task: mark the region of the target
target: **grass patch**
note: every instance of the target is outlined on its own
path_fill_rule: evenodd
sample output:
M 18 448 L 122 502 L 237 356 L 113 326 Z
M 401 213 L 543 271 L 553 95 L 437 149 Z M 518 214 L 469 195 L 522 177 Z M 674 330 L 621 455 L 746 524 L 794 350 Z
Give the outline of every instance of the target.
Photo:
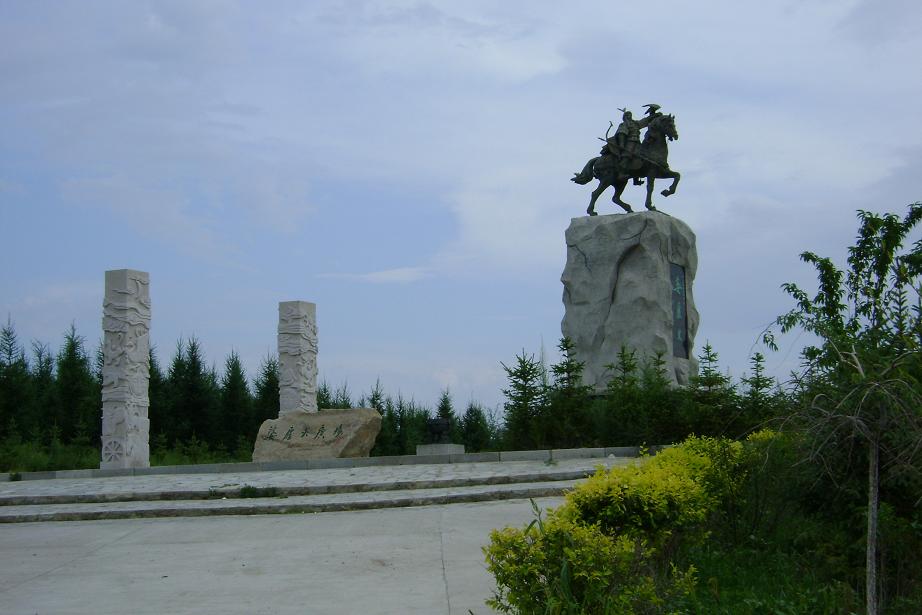
M 859 598 L 846 584 L 824 578 L 813 562 L 801 558 L 793 554 L 769 548 L 741 547 L 726 548 L 710 544 L 705 544 L 688 550 L 687 556 L 698 572 L 698 585 L 694 596 L 689 602 L 689 612 L 722 615 L 800 614 L 807 615 L 840 615 L 860 612 Z
M 262 498 L 277 497 L 281 494 L 278 489 L 274 487 L 262 487 L 262 488 L 249 485 L 245 485 L 238 491 L 238 498 Z

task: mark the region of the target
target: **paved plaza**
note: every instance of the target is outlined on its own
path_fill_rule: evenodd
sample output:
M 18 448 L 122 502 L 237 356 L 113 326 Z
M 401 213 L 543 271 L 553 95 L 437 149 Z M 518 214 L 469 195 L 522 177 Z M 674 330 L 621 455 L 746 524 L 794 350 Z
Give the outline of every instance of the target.
M 528 523 L 532 516 L 530 500 L 501 501 L 330 513 L 34 523 L 0 525 L 0 612 L 7 615 L 200 614 L 290 614 L 307 615 L 380 614 L 459 615 L 491 613 L 484 603 L 494 588 L 481 551 L 492 528 Z M 538 499 L 541 507 L 556 505 L 560 499 Z
M 633 462 L 628 458 L 612 457 L 570 460 L 382 466 L 316 470 L 206 474 L 177 474 L 0 482 L 0 580 L 0 611 L 3 615 L 228 613 L 253 614 L 490 614 L 484 602 L 493 592 L 493 581 L 485 567 L 482 547 L 488 543 L 490 529 L 527 524 L 533 517 L 531 497 L 543 508 L 561 503 L 559 495 L 597 467 Z M 243 487 L 272 490 L 272 497 L 240 497 Z

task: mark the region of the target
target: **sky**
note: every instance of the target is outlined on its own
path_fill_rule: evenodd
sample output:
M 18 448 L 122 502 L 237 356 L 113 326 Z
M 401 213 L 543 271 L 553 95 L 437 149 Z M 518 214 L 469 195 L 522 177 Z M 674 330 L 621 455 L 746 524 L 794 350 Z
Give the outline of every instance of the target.
M 733 378 L 744 376 L 763 329 L 793 305 L 779 286 L 791 280 L 813 291 L 814 274 L 797 256 L 807 249 L 843 262 L 857 228 L 856 209 L 905 213 L 907 204 L 922 199 L 922 4 L 914 0 L 718 0 L 710 2 L 382 1 L 96 1 L 24 2 L 0 0 L 0 312 L 28 347 L 33 339 L 57 349 L 72 323 L 92 350 L 100 343 L 104 270 L 130 268 L 150 272 L 152 305 L 151 339 L 161 363 L 167 366 L 179 339 L 195 336 L 220 374 L 228 354 L 238 352 L 250 378 L 276 349 L 277 302 L 300 299 L 317 303 L 320 377 L 335 387 L 345 382 L 356 397 L 379 381 L 386 392 L 432 406 L 447 386 L 458 408 L 473 400 L 498 409 L 506 381 L 503 367 L 524 351 L 555 360 L 563 313 L 561 275 L 566 257 L 564 232 L 573 217 L 584 216 L 591 188 L 568 181 L 599 148 L 598 139 L 626 106 L 639 116 L 650 102 L 675 115 L 680 139 L 670 144 L 670 166 L 683 175 L 676 194 L 655 204 L 690 225 L 697 235 L 699 265 L 693 293 L 702 318 L 693 353 L 708 340 Z M 767 357 L 769 374 L 785 380 L 805 338 L 789 333 Z M 624 199 L 641 208 L 644 188 L 628 187 Z M 608 191 L 598 205 L 600 213 L 616 213 Z

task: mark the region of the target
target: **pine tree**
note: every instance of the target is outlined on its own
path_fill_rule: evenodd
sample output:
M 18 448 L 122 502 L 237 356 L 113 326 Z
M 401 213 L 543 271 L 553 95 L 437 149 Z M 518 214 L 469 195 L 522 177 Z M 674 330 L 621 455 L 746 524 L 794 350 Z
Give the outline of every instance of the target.
M 166 413 L 168 412 L 166 394 L 167 390 L 166 379 L 161 368 L 153 346 L 149 350 L 149 363 L 150 367 L 149 374 L 148 397 L 149 402 L 148 415 L 150 422 L 151 443 L 158 442 L 163 443 L 167 442 L 166 433 Z
M 687 399 L 684 409 L 685 427 L 686 432 L 700 435 L 741 437 L 747 430 L 741 419 L 738 396 L 729 376 L 720 372 L 718 363 L 719 355 L 707 341 L 699 358 L 699 373 L 690 379 L 691 394 Z
M 55 358 L 48 346 L 37 341 L 32 342 L 34 366 L 31 371 L 31 380 L 30 403 L 19 422 L 29 440 L 38 441 L 42 440 L 42 433 L 47 431 L 50 424 L 50 415 L 56 403 L 55 378 Z
M 448 431 L 447 436 L 450 442 L 456 442 L 460 437 L 457 428 L 457 420 L 454 414 L 452 400 L 450 392 L 447 386 L 441 393 L 436 411 L 437 418 L 447 421 L 448 427 Z
M 326 380 L 322 380 L 318 386 L 317 395 L 317 401 L 318 409 L 328 409 L 333 408 L 332 401 L 332 393 Z
M 540 436 L 536 422 L 546 406 L 546 392 L 542 384 L 544 373 L 539 362 L 531 355 L 526 355 L 523 349 L 521 354 L 516 356 L 516 364 L 512 367 L 501 364 L 507 375 L 510 386 L 502 391 L 508 400 L 504 403 L 505 415 L 505 431 L 508 448 L 531 449 L 538 445 Z
M 75 327 L 71 325 L 56 359 L 56 378 L 55 382 L 56 402 L 51 414 L 51 428 L 59 431 L 62 442 L 78 441 L 82 443 L 98 442 L 101 426 L 100 412 L 101 401 L 98 397 L 96 382 L 84 345 L 84 338 L 76 333 Z
M 483 409 L 472 400 L 461 419 L 461 440 L 464 445 L 467 452 L 477 452 L 489 449 L 491 436 L 490 427 L 486 416 Z
M 182 403 L 181 410 L 184 415 L 188 416 L 193 435 L 199 440 L 211 445 L 221 440 L 215 434 L 223 429 L 214 423 L 219 411 L 219 394 L 216 374 L 205 367 L 204 359 L 198 340 L 193 336 L 187 342 L 185 352 L 186 373 L 182 386 Z
M 747 418 L 747 423 L 754 429 L 776 413 L 778 396 L 772 395 L 772 390 L 776 385 L 775 379 L 765 376 L 765 356 L 757 351 L 750 359 L 751 369 L 751 375 L 741 379 L 747 388 L 742 400 L 742 406 Z
M 618 363 L 608 366 L 613 374 L 607 385 L 606 410 L 605 415 L 601 422 L 604 441 L 605 445 L 635 446 L 651 440 L 650 425 L 652 409 L 644 403 L 641 382 L 642 375 L 635 351 L 622 346 L 618 353 Z
M 221 402 L 223 423 L 224 427 L 223 440 L 225 447 L 229 450 L 237 449 L 239 441 L 248 442 L 250 446 L 256 437 L 256 432 L 250 432 L 253 421 L 251 416 L 253 403 L 244 371 L 237 353 L 233 350 L 225 362 L 224 374 L 221 383 Z
M 585 363 L 575 360 L 575 346 L 571 340 L 565 337 L 560 340 L 558 348 L 562 356 L 561 361 L 551 366 L 553 382 L 548 391 L 548 407 L 539 419 L 543 436 L 542 440 L 548 445 L 558 447 L 571 447 L 588 444 L 593 436 L 588 428 L 588 416 L 591 387 L 582 384 L 582 374 Z
M 353 405 L 347 382 L 345 381 L 335 391 L 332 400 L 333 408 L 352 408 Z
M 265 420 L 278 418 L 280 408 L 279 389 L 279 369 L 278 360 L 272 356 L 267 356 L 260 365 L 259 374 L 254 383 L 255 396 L 250 432 L 255 435 L 261 425 Z
M 7 324 L 0 331 L 0 436 L 22 435 L 21 428 L 17 426 L 15 435 L 11 431 L 11 424 L 16 426 L 35 422 L 39 418 L 21 416 L 23 409 L 30 407 L 30 374 L 29 365 L 23 349 L 18 340 L 12 321 L 8 316 Z
M 170 405 L 169 415 L 174 422 L 175 430 L 171 435 L 174 442 L 187 441 L 194 437 L 200 442 L 213 446 L 222 442 L 218 434 L 223 428 L 220 424 L 220 390 L 214 369 L 206 369 L 198 340 L 193 335 L 184 346 L 181 339 L 177 345 L 177 353 L 171 365 L 168 381 Z
M 371 456 L 382 456 L 399 454 L 398 436 L 399 428 L 399 420 L 394 402 L 391 397 L 384 397 L 380 390 L 380 382 L 377 382 L 369 400 L 369 404 L 376 408 L 382 415 L 382 425 L 371 452 Z M 380 409 L 374 404 L 380 404 Z
M 185 345 L 183 339 L 179 339 L 164 384 L 164 403 L 157 422 L 160 426 L 160 431 L 171 445 L 176 446 L 183 440 L 188 438 L 192 432 L 191 418 L 185 413 L 184 388 L 188 369 L 185 354 Z

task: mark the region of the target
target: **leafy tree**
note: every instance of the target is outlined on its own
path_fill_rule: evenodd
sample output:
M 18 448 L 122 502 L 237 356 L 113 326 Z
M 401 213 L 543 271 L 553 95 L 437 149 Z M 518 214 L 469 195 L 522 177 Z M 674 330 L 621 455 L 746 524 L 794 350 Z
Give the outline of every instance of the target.
M 532 355 L 526 355 L 523 349 L 521 354 L 516 356 L 516 362 L 513 368 L 501 363 L 508 377 L 509 388 L 502 390 L 507 400 L 504 405 L 505 413 L 505 431 L 508 448 L 533 449 L 539 445 L 540 435 L 536 422 L 543 412 L 546 405 L 546 391 L 542 383 L 545 373 L 540 364 Z
M 922 217 L 922 203 L 913 203 L 903 219 L 894 214 L 881 215 L 859 210 L 859 229 L 855 244 L 848 251 L 848 271 L 840 271 L 830 259 L 805 251 L 800 258 L 817 269 L 819 291 L 812 297 L 792 282 L 782 286 L 795 301 L 797 306 L 776 320 L 783 333 L 798 327 L 817 336 L 820 342 L 804 349 L 805 371 L 802 379 L 803 401 L 791 421 L 811 443 L 811 458 L 832 469 L 842 449 L 865 452 L 867 459 L 867 513 L 865 580 L 867 614 L 876 615 L 879 608 L 877 575 L 881 469 L 893 468 L 909 469 L 922 443 L 922 400 L 920 344 L 922 337 L 922 307 L 919 302 L 922 267 L 922 239 L 905 252 L 903 245 Z M 771 332 L 764 341 L 775 348 Z

